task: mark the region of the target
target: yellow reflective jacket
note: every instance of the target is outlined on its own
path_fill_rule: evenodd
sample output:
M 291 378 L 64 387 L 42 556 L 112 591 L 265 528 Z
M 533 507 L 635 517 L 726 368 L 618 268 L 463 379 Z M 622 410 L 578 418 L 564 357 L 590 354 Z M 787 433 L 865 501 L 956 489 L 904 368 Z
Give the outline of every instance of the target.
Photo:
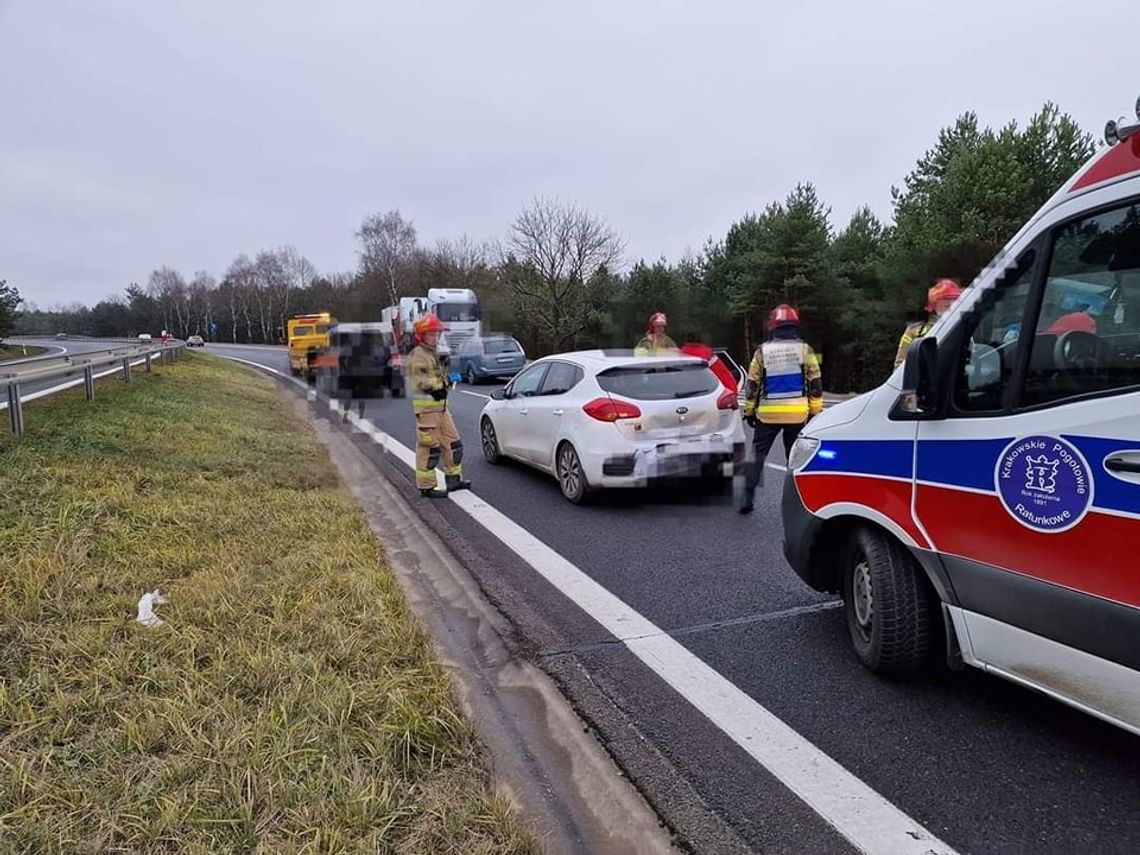
M 772 339 L 756 349 L 748 371 L 743 412 L 745 417 L 755 416 L 762 422 L 768 424 L 804 424 L 810 416 L 819 414 L 823 409 L 822 382 L 818 358 L 810 346 L 798 339 Z
M 908 325 L 905 329 L 900 339 L 898 350 L 896 354 L 895 365 L 896 368 L 905 361 L 910 345 L 915 341 L 927 335 L 934 325 L 933 319 L 921 322 L 916 322 Z
M 418 344 L 408 357 L 407 367 L 411 383 L 412 399 L 414 413 L 440 412 L 446 409 L 446 403 L 444 399 L 437 400 L 430 394 L 447 388 L 447 377 L 436 352 Z
M 667 334 L 655 335 L 650 333 L 644 336 L 637 344 L 634 351 L 636 356 L 665 355 L 679 352 L 678 346 Z

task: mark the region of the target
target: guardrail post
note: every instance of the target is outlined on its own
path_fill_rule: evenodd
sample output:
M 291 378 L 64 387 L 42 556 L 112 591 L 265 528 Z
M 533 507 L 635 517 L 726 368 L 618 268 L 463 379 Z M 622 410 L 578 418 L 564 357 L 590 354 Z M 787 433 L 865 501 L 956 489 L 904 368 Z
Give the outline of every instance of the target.
M 20 437 L 24 432 L 24 416 L 22 408 L 22 402 L 18 383 L 13 382 L 8 384 L 7 394 L 10 418 L 11 430 L 14 437 Z
M 88 401 L 94 400 L 95 396 L 95 385 L 93 368 L 89 365 L 84 368 L 84 385 L 86 397 Z
M 152 354 L 148 352 L 146 356 L 145 363 L 145 369 L 147 373 L 151 372 L 151 368 Z
M 129 356 L 123 359 L 122 368 L 124 382 L 128 383 L 131 382 L 131 361 Z

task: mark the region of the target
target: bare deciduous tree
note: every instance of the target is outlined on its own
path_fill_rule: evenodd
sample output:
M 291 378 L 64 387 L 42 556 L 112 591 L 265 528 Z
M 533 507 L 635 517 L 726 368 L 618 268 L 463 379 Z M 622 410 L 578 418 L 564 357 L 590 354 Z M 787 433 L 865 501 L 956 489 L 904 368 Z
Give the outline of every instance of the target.
M 277 327 L 281 330 L 285 329 L 287 319 L 290 315 L 291 291 L 304 291 L 310 287 L 317 275 L 316 269 L 312 263 L 292 245 L 288 245 L 277 252 L 284 275 L 282 298 L 280 302 Z
M 209 336 L 213 322 L 213 308 L 217 283 L 213 276 L 206 271 L 197 271 L 189 287 L 193 319 L 191 325 L 191 331 L 196 334 L 200 334 L 204 332 Z
M 255 342 L 253 322 L 250 311 L 257 287 L 253 262 L 243 253 L 233 261 L 227 271 L 225 278 L 232 288 L 230 303 L 235 342 L 237 338 L 238 318 L 239 312 L 245 324 L 247 341 Z
M 287 299 L 289 284 L 289 276 L 284 263 L 284 253 L 269 251 L 263 251 L 258 253 L 253 266 L 254 296 L 263 343 L 277 342 L 279 330 L 284 328 L 284 323 L 279 323 Z
M 621 263 L 624 243 L 617 233 L 601 218 L 572 204 L 538 198 L 526 207 L 516 218 L 500 251 L 507 283 L 517 308 L 530 317 L 541 336 L 557 350 L 565 349 L 594 320 L 600 295 L 594 292 L 605 275 Z
M 356 236 L 362 245 L 359 252 L 361 272 L 366 276 L 379 278 L 387 289 L 387 299 L 397 303 L 416 258 L 417 236 L 413 223 L 404 220 L 397 208 L 382 214 L 373 214 L 366 218 Z
M 177 319 L 179 328 L 182 326 L 185 309 L 186 284 L 181 274 L 166 265 L 151 272 L 148 282 L 147 292 L 159 305 L 162 316 L 163 328 L 169 330 L 173 328 L 172 319 Z
M 477 243 L 465 234 L 456 240 L 439 239 L 431 256 L 432 267 L 443 273 L 446 280 L 440 284 L 445 287 L 466 288 L 478 288 L 483 282 L 488 266 L 490 251 L 486 243 Z

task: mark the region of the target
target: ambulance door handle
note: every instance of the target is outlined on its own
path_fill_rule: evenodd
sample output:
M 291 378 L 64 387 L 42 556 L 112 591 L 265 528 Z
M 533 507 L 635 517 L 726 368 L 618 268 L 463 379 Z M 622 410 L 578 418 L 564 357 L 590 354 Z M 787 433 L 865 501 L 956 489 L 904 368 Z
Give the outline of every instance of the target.
M 564 411 L 561 409 L 555 409 L 557 410 L 553 410 L 552 414 L 555 416 L 562 416 Z
M 1140 453 L 1133 453 L 1119 455 L 1107 458 L 1104 463 L 1105 468 L 1112 472 L 1117 472 L 1135 474 L 1140 474 Z
M 527 409 L 523 409 L 519 411 L 519 416 L 524 416 L 528 415 L 529 410 Z

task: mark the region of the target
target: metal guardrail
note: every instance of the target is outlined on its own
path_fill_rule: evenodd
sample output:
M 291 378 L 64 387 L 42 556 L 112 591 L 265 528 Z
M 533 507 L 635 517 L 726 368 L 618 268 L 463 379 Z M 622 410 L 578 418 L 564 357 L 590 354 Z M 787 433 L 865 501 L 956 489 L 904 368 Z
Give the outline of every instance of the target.
M 23 405 L 26 397 L 22 388 L 28 384 L 65 378 L 82 373 L 86 397 L 90 402 L 95 396 L 95 379 L 121 372 L 124 382 L 131 382 L 133 366 L 143 365 L 148 373 L 156 357 L 161 361 L 170 363 L 180 358 L 186 348 L 183 342 L 135 344 L 78 354 L 51 355 L 10 363 L 0 363 L 0 387 L 6 387 L 7 406 L 12 433 L 16 437 L 22 436 L 25 429 Z M 54 388 L 33 393 L 35 398 L 61 390 Z

